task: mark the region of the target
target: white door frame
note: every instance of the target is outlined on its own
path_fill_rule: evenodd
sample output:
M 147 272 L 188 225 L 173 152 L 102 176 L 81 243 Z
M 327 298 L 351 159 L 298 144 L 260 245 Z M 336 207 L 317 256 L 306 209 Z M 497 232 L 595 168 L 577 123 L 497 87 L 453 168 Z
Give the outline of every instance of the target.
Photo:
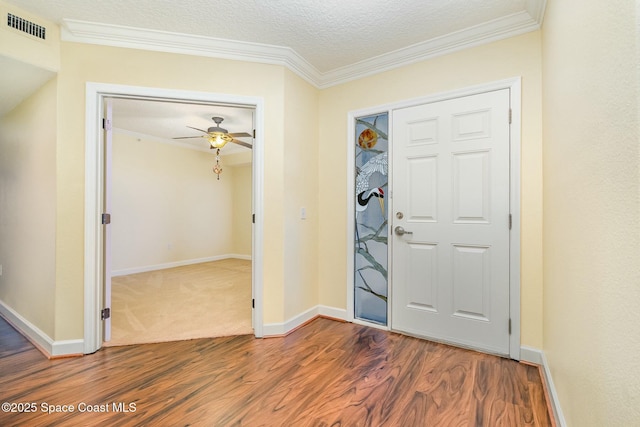
M 392 116 L 394 110 L 429 103 L 437 102 L 502 89 L 510 89 L 511 126 L 510 131 L 510 212 L 512 216 L 512 228 L 510 234 L 510 287 L 509 308 L 511 323 L 509 354 L 512 359 L 520 360 L 520 329 L 521 325 L 520 312 L 520 284 L 521 222 L 520 217 L 521 177 L 521 77 L 507 79 L 455 90 L 354 111 L 348 112 L 348 132 L 346 152 L 347 166 L 347 313 L 347 321 L 379 327 L 378 325 L 354 318 L 354 275 L 353 238 L 355 231 L 354 217 L 355 213 L 355 118 L 389 112 L 389 139 L 392 134 Z M 393 183 L 392 181 L 393 173 L 391 169 L 393 152 L 391 139 L 389 142 L 389 187 L 392 196 Z M 392 330 L 391 302 L 388 302 L 388 325 L 386 329 Z M 390 260 L 392 247 L 390 239 L 388 247 Z M 388 288 L 388 299 L 392 297 Z M 391 278 L 391 271 L 387 276 Z M 391 235 L 389 229 L 387 235 Z
M 253 149 L 253 211 L 255 215 L 252 245 L 252 282 L 255 305 L 253 312 L 253 328 L 256 337 L 263 337 L 263 262 L 264 140 L 264 98 L 213 93 L 88 82 L 86 86 L 85 127 L 85 165 L 84 288 L 84 354 L 96 352 L 103 344 L 103 331 L 100 313 L 103 303 L 102 289 L 103 249 L 102 227 L 100 219 L 102 212 L 104 185 L 103 173 L 104 165 L 104 154 L 101 122 L 103 117 L 103 101 L 105 97 L 119 97 L 192 102 L 221 103 L 255 107 L 255 120 L 256 136 Z

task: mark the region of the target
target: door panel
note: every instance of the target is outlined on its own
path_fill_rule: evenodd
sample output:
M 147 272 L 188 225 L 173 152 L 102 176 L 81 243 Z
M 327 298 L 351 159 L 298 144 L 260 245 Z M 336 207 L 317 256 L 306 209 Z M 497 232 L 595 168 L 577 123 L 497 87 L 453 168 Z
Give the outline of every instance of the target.
M 488 150 L 483 152 L 459 153 L 453 154 L 453 206 L 454 212 L 453 217 L 455 223 L 490 223 L 490 172 L 489 161 L 491 154 Z
M 410 243 L 407 245 L 409 260 L 409 266 L 408 279 L 416 285 L 408 289 L 406 302 L 408 306 L 417 309 L 432 311 L 437 311 L 437 246 L 428 244 L 414 244 Z
M 408 233 L 401 235 L 394 233 L 392 240 L 392 329 L 501 354 L 509 354 L 509 117 L 509 90 L 505 89 L 396 110 L 393 114 L 393 228 L 401 227 Z
M 490 310 L 490 248 L 457 245 L 453 245 L 453 269 L 452 273 L 453 279 L 453 315 L 473 319 L 488 321 Z
M 407 159 L 407 170 L 408 174 L 407 183 L 408 186 L 407 190 L 409 194 L 408 209 L 406 213 L 410 221 L 420 221 L 433 222 L 437 221 L 437 193 L 438 189 L 437 182 L 437 156 L 429 156 L 427 157 L 413 158 Z

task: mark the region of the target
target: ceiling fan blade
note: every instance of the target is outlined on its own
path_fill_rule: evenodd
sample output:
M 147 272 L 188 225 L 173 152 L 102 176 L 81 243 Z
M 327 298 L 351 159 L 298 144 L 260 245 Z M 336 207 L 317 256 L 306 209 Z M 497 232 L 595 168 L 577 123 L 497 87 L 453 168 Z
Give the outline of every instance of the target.
M 253 137 L 253 135 L 245 132 L 241 132 L 239 133 L 228 133 L 229 136 L 234 137 Z
M 251 144 L 235 139 L 232 139 L 231 143 L 232 142 L 236 144 L 241 145 L 250 149 L 252 149 L 253 148 Z
M 175 137 L 171 139 L 183 139 L 198 138 L 202 138 L 206 136 L 186 136 L 184 137 Z
M 208 134 L 208 132 L 204 130 L 197 128 L 189 126 L 185 126 L 192 129 L 197 130 L 204 133 Z

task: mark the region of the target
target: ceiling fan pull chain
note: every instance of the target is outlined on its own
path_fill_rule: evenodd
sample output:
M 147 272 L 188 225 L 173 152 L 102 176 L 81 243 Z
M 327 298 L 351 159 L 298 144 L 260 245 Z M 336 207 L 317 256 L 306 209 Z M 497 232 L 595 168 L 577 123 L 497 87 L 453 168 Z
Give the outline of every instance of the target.
M 216 163 L 213 168 L 213 172 L 217 174 L 217 180 L 221 179 L 220 178 L 220 174 L 222 173 L 222 166 L 221 168 L 219 161 L 220 161 L 219 152 L 220 154 L 220 150 L 218 147 L 216 154 Z

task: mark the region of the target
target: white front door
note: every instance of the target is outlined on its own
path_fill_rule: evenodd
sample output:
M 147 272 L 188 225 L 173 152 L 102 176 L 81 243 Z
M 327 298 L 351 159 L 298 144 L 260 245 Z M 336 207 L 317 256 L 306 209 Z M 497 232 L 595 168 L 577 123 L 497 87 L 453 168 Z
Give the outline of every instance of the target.
M 503 355 L 509 355 L 509 275 L 510 191 L 509 88 L 395 110 L 392 119 L 393 188 L 392 236 L 391 329 Z

